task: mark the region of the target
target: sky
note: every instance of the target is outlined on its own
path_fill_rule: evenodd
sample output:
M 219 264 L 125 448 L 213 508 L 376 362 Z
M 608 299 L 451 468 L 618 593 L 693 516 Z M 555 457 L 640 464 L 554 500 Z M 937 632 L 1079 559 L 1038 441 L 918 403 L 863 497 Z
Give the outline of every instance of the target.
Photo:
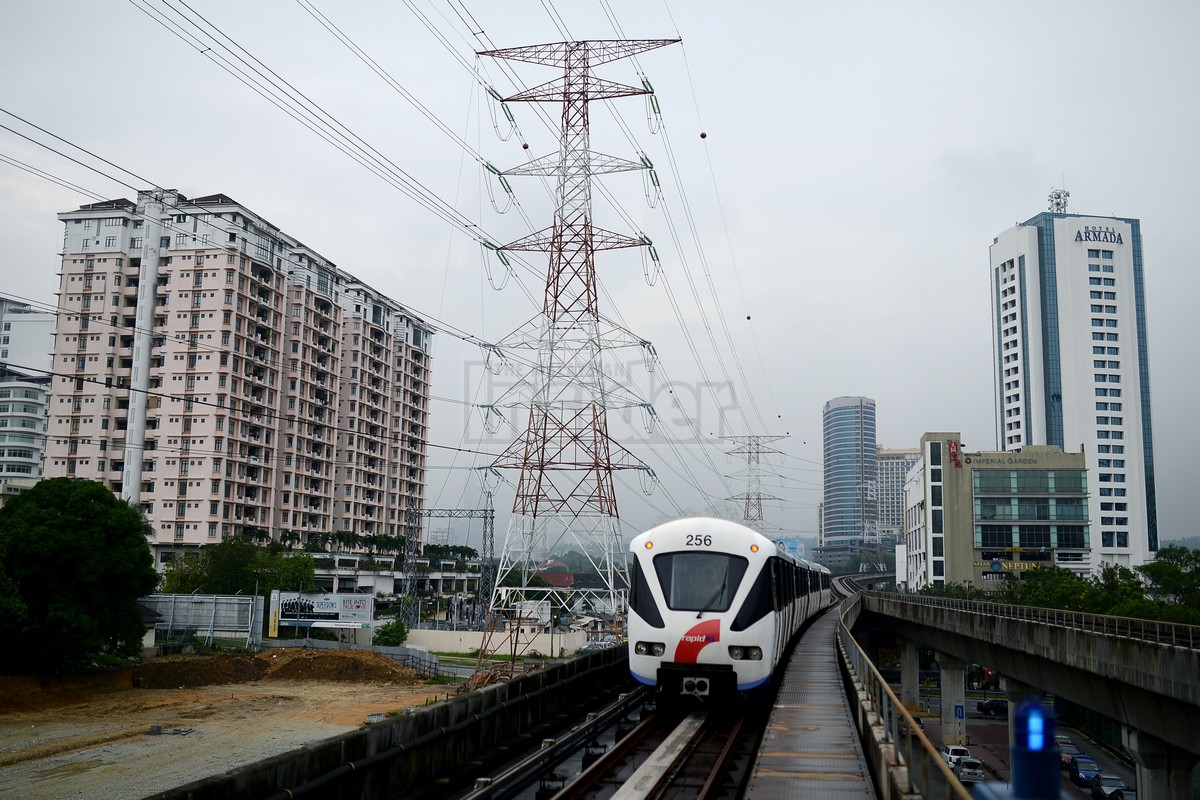
M 642 248 L 598 254 L 601 313 L 652 344 L 658 362 L 650 373 L 636 349 L 606 354 L 605 367 L 657 412 L 649 434 L 643 410 L 609 410 L 610 434 L 654 471 L 658 485 L 646 495 L 642 473 L 620 472 L 617 494 L 625 535 L 687 512 L 741 516 L 730 496 L 749 490 L 745 464 L 726 436 L 782 435 L 760 464 L 766 524 L 783 533 L 814 538 L 821 492 L 821 411 L 837 395 L 865 395 L 876 400 L 880 447 L 915 447 L 924 431 L 959 431 L 966 450 L 996 450 L 987 249 L 996 234 L 1045 210 L 1051 189 L 1070 190 L 1070 212 L 1142 219 L 1160 537 L 1194 535 L 1186 505 L 1189 465 L 1200 446 L 1191 400 L 1197 395 L 1194 316 L 1200 278 L 1188 250 L 1196 217 L 1197 145 L 1200 5 L 1190 2 L 828 3 L 785 2 L 476 0 L 335 3 L 328 0 L 134 0 L 106 2 L 9 3 L 0 44 L 0 292 L 53 304 L 62 228 L 55 215 L 99 198 L 130 197 L 154 184 L 194 197 L 225 193 L 436 326 L 427 506 L 473 508 L 482 505 L 481 471 L 524 427 L 518 409 L 505 409 L 509 425 L 489 434 L 481 407 L 498 402 L 516 377 L 471 340 L 500 343 L 540 310 L 546 257 L 524 253 L 511 274 L 479 241 L 503 244 L 551 224 L 553 197 L 541 178 L 509 177 L 516 205 L 502 214 L 507 194 L 486 163 L 503 170 L 557 150 L 557 109 L 511 102 L 515 131 L 486 87 L 506 96 L 557 77 L 552 68 L 475 57 L 478 50 L 580 39 L 683 39 L 595 71 L 608 80 L 653 87 L 658 113 L 644 96 L 591 104 L 591 148 L 605 154 L 653 163 L 662 197 L 654 196 L 648 173 L 605 174 L 593 187 L 595 225 L 653 241 L 660 270 Z M 258 71 L 278 75 L 422 188 L 422 202 L 365 168 L 222 69 L 233 46 Z M 495 484 L 497 547 L 508 522 L 516 473 Z M 450 533 L 449 543 L 480 545 L 476 528 Z

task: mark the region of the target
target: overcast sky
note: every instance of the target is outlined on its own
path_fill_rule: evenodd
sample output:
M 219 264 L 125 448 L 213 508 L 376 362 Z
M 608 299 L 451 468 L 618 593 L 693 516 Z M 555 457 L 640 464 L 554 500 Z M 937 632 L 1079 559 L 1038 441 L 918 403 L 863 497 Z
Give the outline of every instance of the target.
M 556 77 L 550 68 L 475 58 L 475 50 L 576 39 L 681 37 L 684 42 L 597 69 L 604 78 L 640 86 L 639 67 L 656 91 L 661 127 L 640 96 L 591 106 L 593 150 L 654 163 L 664 197 L 651 208 L 640 173 L 607 175 L 595 191 L 595 224 L 653 240 L 664 272 L 649 286 L 646 259 L 634 249 L 599 254 L 602 312 L 654 344 L 659 369 L 648 374 L 636 353 L 616 352 L 607 360 L 658 412 L 657 428 L 647 436 L 640 413 L 609 415 L 613 436 L 654 469 L 662 485 L 647 497 L 636 475 L 624 472 L 617 492 L 627 534 L 683 512 L 739 513 L 722 498 L 747 490 L 724 435 L 789 434 L 763 462 L 766 522 L 781 530 L 814 537 L 821 482 L 821 406 L 840 394 L 875 398 L 881 447 L 914 447 L 925 431 L 960 431 L 967 450 L 995 449 L 987 248 L 997 233 L 1046 209 L 1050 189 L 1066 186 L 1072 212 L 1142 219 L 1160 534 L 1165 539 L 1196 533 L 1185 499 L 1200 438 L 1195 420 L 1198 271 L 1188 249 L 1196 224 L 1200 4 L 1192 2 L 875 3 L 411 0 L 400 2 L 189 0 L 87 1 L 8 3 L 0 36 L 0 107 L 112 163 L 110 167 L 3 114 L 0 123 L 107 173 L 100 175 L 2 129 L 0 155 L 86 189 L 91 197 L 0 160 L 1 292 L 53 303 L 62 231 L 55 213 L 157 184 L 190 196 L 225 193 L 437 326 L 496 343 L 537 313 L 545 256 L 527 253 L 506 285 L 496 257 L 484 258 L 477 237 L 504 244 L 550 224 L 553 202 L 540 178 L 510 178 L 519 206 L 501 216 L 503 189 L 478 159 L 504 169 L 557 150 L 556 110 L 511 103 L 516 135 L 481 83 L 505 96 Z M 512 378 L 487 372 L 481 349 L 443 332 L 435 352 L 428 504 L 433 507 L 475 507 L 482 501 L 473 468 L 491 459 L 447 447 L 498 453 L 517 432 L 486 433 L 477 406 L 495 401 Z M 415 201 L 323 140 L 222 69 L 231 42 L 300 91 L 424 188 L 431 200 Z M 186 44 L 146 11 L 155 11 L 195 34 L 207 22 L 220 42 Z M 391 78 L 386 82 L 316 19 L 317 11 Z M 508 520 L 512 486 L 497 489 L 497 547 Z M 457 209 L 465 225 L 449 225 L 434 207 Z

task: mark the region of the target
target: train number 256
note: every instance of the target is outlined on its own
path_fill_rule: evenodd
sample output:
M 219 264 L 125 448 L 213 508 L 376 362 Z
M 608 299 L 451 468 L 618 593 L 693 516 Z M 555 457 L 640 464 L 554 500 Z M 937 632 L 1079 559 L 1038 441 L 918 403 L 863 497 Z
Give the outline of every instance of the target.
M 712 547 L 712 539 L 711 535 L 688 534 L 686 537 L 686 546 L 703 547 Z

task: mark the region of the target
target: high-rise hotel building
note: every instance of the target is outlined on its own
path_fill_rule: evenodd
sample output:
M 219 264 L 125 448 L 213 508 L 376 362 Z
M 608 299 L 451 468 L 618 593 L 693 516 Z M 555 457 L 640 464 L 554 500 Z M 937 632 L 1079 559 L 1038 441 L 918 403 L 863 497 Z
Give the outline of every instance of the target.
M 1057 445 L 1067 452 L 1084 450 L 1088 467 L 1090 540 L 1094 566 L 1102 562 L 1136 566 L 1152 559 L 1158 547 L 1142 241 L 1138 219 L 1045 212 L 998 235 L 990 248 L 990 266 L 998 444 L 1007 452 L 1029 445 Z
M 171 189 L 140 193 L 136 202 L 123 199 L 90 204 L 58 215 L 65 224 L 44 473 L 93 478 L 143 509 L 151 525 L 158 564 L 175 551 L 213 543 L 230 534 L 259 530 L 301 545 L 313 536 L 347 529 L 360 535 L 403 535 L 407 507 L 422 505 L 425 487 L 431 332 L 428 324 L 231 198 L 218 194 L 189 200 Z

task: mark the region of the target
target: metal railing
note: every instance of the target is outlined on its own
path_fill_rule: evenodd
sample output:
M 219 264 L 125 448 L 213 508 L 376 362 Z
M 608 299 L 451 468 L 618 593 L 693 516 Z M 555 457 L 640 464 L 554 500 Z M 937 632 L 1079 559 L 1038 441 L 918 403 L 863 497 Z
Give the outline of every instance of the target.
M 949 800 L 971 800 L 971 792 L 962 785 L 935 747 L 925 736 L 919 723 L 901 703 L 870 659 L 859 646 L 850 632 L 850 625 L 857 616 L 862 593 L 858 593 L 843 601 L 838 629 L 839 649 L 851 672 L 854 683 L 869 700 L 869 708 L 876 713 L 882 732 L 881 745 L 891 745 L 904 770 L 892 770 L 890 776 L 875 776 L 880 783 L 890 780 L 898 780 L 900 792 L 919 793 L 923 798 L 943 797 Z
M 948 609 L 996 617 L 1027 621 L 1101 635 L 1191 649 L 1200 649 L 1200 626 L 1095 614 L 1072 611 L 918 595 L 896 592 L 865 591 L 861 595 L 908 604 Z

